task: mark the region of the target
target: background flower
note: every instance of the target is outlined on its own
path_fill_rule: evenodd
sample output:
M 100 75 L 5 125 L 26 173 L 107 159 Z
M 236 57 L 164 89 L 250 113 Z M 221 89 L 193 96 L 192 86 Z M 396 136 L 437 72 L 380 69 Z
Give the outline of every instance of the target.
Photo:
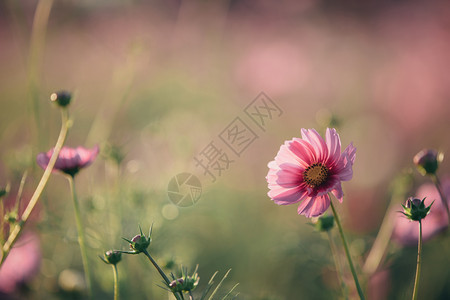
M 81 169 L 89 165 L 94 161 L 100 151 L 98 145 L 91 149 L 88 149 L 80 146 L 76 148 L 62 147 L 57 160 L 54 167 L 53 171 L 60 171 L 70 175 L 75 175 Z M 48 164 L 53 153 L 54 149 L 52 149 L 45 153 L 39 153 L 37 156 L 37 162 L 40 167 L 44 169 L 46 168 Z
M 29 232 L 25 232 L 20 238 L 9 254 L 5 261 L 0 269 L 0 291 L 7 293 L 12 293 L 20 286 L 31 280 L 38 272 L 40 267 L 41 259 L 40 241 L 36 234 Z
M 448 217 L 436 187 L 430 183 L 425 183 L 417 191 L 417 197 L 422 199 L 426 196 L 425 203 L 428 206 L 434 201 L 429 213 L 422 221 L 422 228 L 423 240 L 426 241 L 448 228 Z M 395 225 L 393 233 L 393 238 L 403 245 L 413 246 L 417 246 L 419 230 L 419 222 L 412 222 L 400 213 L 396 217 Z M 450 197 L 448 196 L 450 192 L 450 180 L 447 179 L 442 182 L 443 191 L 447 198 L 447 202 L 450 203 Z

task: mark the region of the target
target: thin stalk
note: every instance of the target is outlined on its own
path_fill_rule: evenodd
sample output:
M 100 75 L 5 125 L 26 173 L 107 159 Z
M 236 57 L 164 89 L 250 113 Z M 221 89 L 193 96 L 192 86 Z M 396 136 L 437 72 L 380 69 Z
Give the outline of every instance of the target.
M 412 298 L 413 300 L 417 300 L 418 294 L 419 283 L 420 277 L 421 263 L 422 243 L 422 224 L 420 219 L 419 221 L 419 233 L 418 250 L 417 263 L 415 279 L 413 294 Z
M 39 148 L 43 146 L 44 142 L 43 137 L 43 131 L 40 129 L 42 126 L 39 105 L 39 74 L 42 67 L 42 61 L 45 44 L 47 25 L 54 0 L 39 0 L 37 4 L 33 20 L 28 58 L 28 85 L 30 96 L 31 106 L 34 116 L 34 120 L 36 125 Z
M 363 267 L 363 272 L 369 276 L 375 272 L 378 268 L 382 260 L 389 243 L 394 227 L 395 213 L 392 209 L 394 202 L 391 202 L 384 217 L 379 230 L 378 234 L 368 255 Z
M 407 171 L 402 174 L 395 177 L 391 184 L 391 194 L 388 206 L 375 240 L 365 261 L 362 270 L 365 275 L 369 278 L 378 269 L 383 260 L 387 248 L 388 248 L 391 236 L 394 228 L 396 216 L 396 208 L 400 202 L 404 201 L 405 196 L 410 188 L 412 188 L 412 179 L 410 173 Z
M 22 197 L 23 190 L 28 173 L 28 171 L 25 171 L 22 177 L 18 191 L 16 199 L 15 208 L 15 212 L 16 210 L 17 214 L 19 213 L 20 205 L 20 204 Z
M 92 298 L 92 282 L 87 254 L 86 247 L 84 230 L 81 217 L 81 214 L 74 184 L 74 176 L 67 176 L 69 182 L 74 208 L 76 223 L 78 235 L 78 240 L 80 248 L 85 275 L 85 279 L 87 284 L 88 289 L 89 297 Z
M 357 276 L 351 257 L 349 250 L 343 231 L 339 218 L 332 201 L 330 201 L 330 205 L 332 209 L 335 219 L 337 225 L 339 230 L 340 235 L 344 248 L 346 255 L 350 268 L 360 299 L 363 300 L 365 299 L 364 295 L 358 280 Z
M 2 248 L 2 256 L 0 262 L 0 267 L 10 252 L 12 247 L 15 243 L 20 235 L 28 219 L 41 195 L 43 190 L 47 183 L 57 159 L 60 151 L 65 141 L 69 127 L 68 112 L 66 108 L 61 108 L 62 120 L 62 124 L 60 132 L 55 146 L 54 151 L 46 168 L 37 187 L 32 196 L 25 210 L 20 219 L 16 224 Z
M 441 199 L 442 202 L 446 210 L 448 218 L 449 218 L 450 221 L 450 213 L 446 195 L 443 193 L 442 186 L 438 177 L 436 174 L 432 174 L 434 175 L 431 175 L 433 182 L 435 185 L 440 195 Z
M 342 289 L 343 295 L 345 299 L 348 299 L 347 290 L 346 285 L 343 279 L 343 275 L 342 266 L 341 266 L 336 247 L 330 231 L 327 231 L 327 235 L 329 240 L 331 251 L 334 259 L 338 280 L 340 285 Z
M 114 275 L 114 300 L 118 300 L 119 298 L 119 284 L 118 273 L 117 266 L 116 264 L 112 264 L 113 271 Z
M 151 256 L 146 249 L 142 252 L 146 255 L 153 265 L 157 270 L 168 286 L 171 282 L 164 272 L 163 271 L 156 262 Z M 177 300 L 181 300 L 182 299 L 178 293 L 173 292 L 173 293 Z

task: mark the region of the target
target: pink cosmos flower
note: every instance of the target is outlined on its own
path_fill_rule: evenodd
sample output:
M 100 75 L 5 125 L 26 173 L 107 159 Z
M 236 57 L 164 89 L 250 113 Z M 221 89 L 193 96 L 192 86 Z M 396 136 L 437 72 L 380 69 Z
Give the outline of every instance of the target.
M 94 161 L 97 156 L 99 152 L 99 148 L 100 147 L 96 146 L 91 149 L 87 149 L 83 147 L 72 148 L 66 147 L 62 147 L 54 167 L 54 170 L 57 170 L 67 174 L 73 176 L 81 169 L 89 165 Z M 39 153 L 37 156 L 37 162 L 40 167 L 44 169 L 46 168 L 48 164 L 53 153 L 54 149 L 50 149 L 47 153 Z
M 28 232 L 23 234 L 9 254 L 0 269 L 0 292 L 9 293 L 15 292 L 16 288 L 30 280 L 33 276 L 37 274 L 39 270 L 41 261 L 41 255 L 40 242 L 38 236 L 33 233 Z
M 342 203 L 343 195 L 341 181 L 351 180 L 353 173 L 352 167 L 355 159 L 356 149 L 351 142 L 341 154 L 341 144 L 339 136 L 334 129 L 326 128 L 326 141 L 313 129 L 301 129 L 302 138 L 294 138 L 284 143 L 273 161 L 268 164 L 269 170 L 267 178 L 269 190 L 268 195 L 276 204 L 285 205 L 301 202 L 298 208 L 298 213 L 310 217 L 315 217 L 324 213 L 330 205 L 329 191 Z
M 429 213 L 422 221 L 422 237 L 425 242 L 448 228 L 449 222 L 448 217 L 440 196 L 436 188 L 433 184 L 429 183 L 421 186 L 417 191 L 417 198 L 424 199 L 426 196 L 425 203 L 428 206 L 434 201 Z M 419 223 L 411 221 L 401 214 L 397 212 L 393 233 L 393 237 L 396 241 L 405 246 L 416 246 L 418 241 L 419 227 Z M 447 202 L 450 206 L 450 179 L 445 179 L 442 183 L 443 191 L 447 198 Z

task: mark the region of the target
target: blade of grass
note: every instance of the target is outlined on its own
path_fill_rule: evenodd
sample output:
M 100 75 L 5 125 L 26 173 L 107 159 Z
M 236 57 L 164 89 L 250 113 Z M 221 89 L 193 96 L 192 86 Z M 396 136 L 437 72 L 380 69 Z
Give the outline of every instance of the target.
M 214 283 L 214 281 L 213 280 L 218 273 L 218 271 L 216 271 L 210 279 L 207 286 L 204 291 L 200 299 L 200 300 L 204 300 L 206 296 L 209 292 L 212 287 L 212 286 Z
M 239 284 L 238 282 L 237 284 L 235 284 L 232 288 L 222 299 L 223 300 L 225 300 L 233 291 Z
M 231 270 L 230 268 L 216 287 L 211 295 L 208 299 L 208 300 L 212 300 L 214 295 L 215 295 L 218 290 L 219 289 L 221 285 L 227 277 Z

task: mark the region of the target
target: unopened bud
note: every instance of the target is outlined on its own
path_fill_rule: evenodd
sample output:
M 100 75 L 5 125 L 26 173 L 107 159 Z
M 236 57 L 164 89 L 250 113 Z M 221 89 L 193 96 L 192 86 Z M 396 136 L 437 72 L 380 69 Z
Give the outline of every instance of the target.
M 141 233 L 135 236 L 130 240 L 123 238 L 126 241 L 130 243 L 130 248 L 135 251 L 134 252 L 134 253 L 138 253 L 145 252 L 146 250 L 149 246 L 151 242 L 151 240 L 152 228 L 150 228 L 149 236 L 147 237 L 143 234 L 142 230 L 139 226 L 140 232 Z
M 425 198 L 422 200 L 415 198 L 410 197 L 406 202 L 406 205 L 402 205 L 402 206 L 404 210 L 402 213 L 409 219 L 413 221 L 419 221 L 425 218 L 428 214 L 433 203 L 427 207 L 424 205 Z
M 327 231 L 331 230 L 334 226 L 334 217 L 330 215 L 325 215 L 319 217 L 315 226 L 317 230 L 326 232 Z
M 169 285 L 170 289 L 174 292 L 179 292 L 183 290 L 184 283 L 184 279 L 183 278 L 179 278 L 172 281 Z
M 150 245 L 151 239 L 146 237 L 143 235 L 136 235 L 131 241 L 130 246 L 132 249 L 138 252 L 144 252 L 148 247 Z
M 60 92 L 53 93 L 51 94 L 50 99 L 52 102 L 56 102 L 60 107 L 65 107 L 70 104 L 72 96 L 70 92 L 64 91 L 58 91 Z
M 442 159 L 442 154 L 438 153 L 436 150 L 430 149 L 424 149 L 415 155 L 413 159 L 414 164 L 417 166 L 419 172 L 423 175 L 430 175 L 435 174 L 438 168 L 439 164 Z
M 105 252 L 104 255 L 103 261 L 106 263 L 114 265 L 121 261 L 121 257 L 122 253 L 118 251 L 109 250 Z
M 197 286 L 200 278 L 199 277 L 196 271 L 194 271 L 194 272 L 191 276 L 187 275 L 185 275 L 181 278 L 175 279 L 169 284 L 169 288 L 174 292 L 188 292 L 194 290 Z

